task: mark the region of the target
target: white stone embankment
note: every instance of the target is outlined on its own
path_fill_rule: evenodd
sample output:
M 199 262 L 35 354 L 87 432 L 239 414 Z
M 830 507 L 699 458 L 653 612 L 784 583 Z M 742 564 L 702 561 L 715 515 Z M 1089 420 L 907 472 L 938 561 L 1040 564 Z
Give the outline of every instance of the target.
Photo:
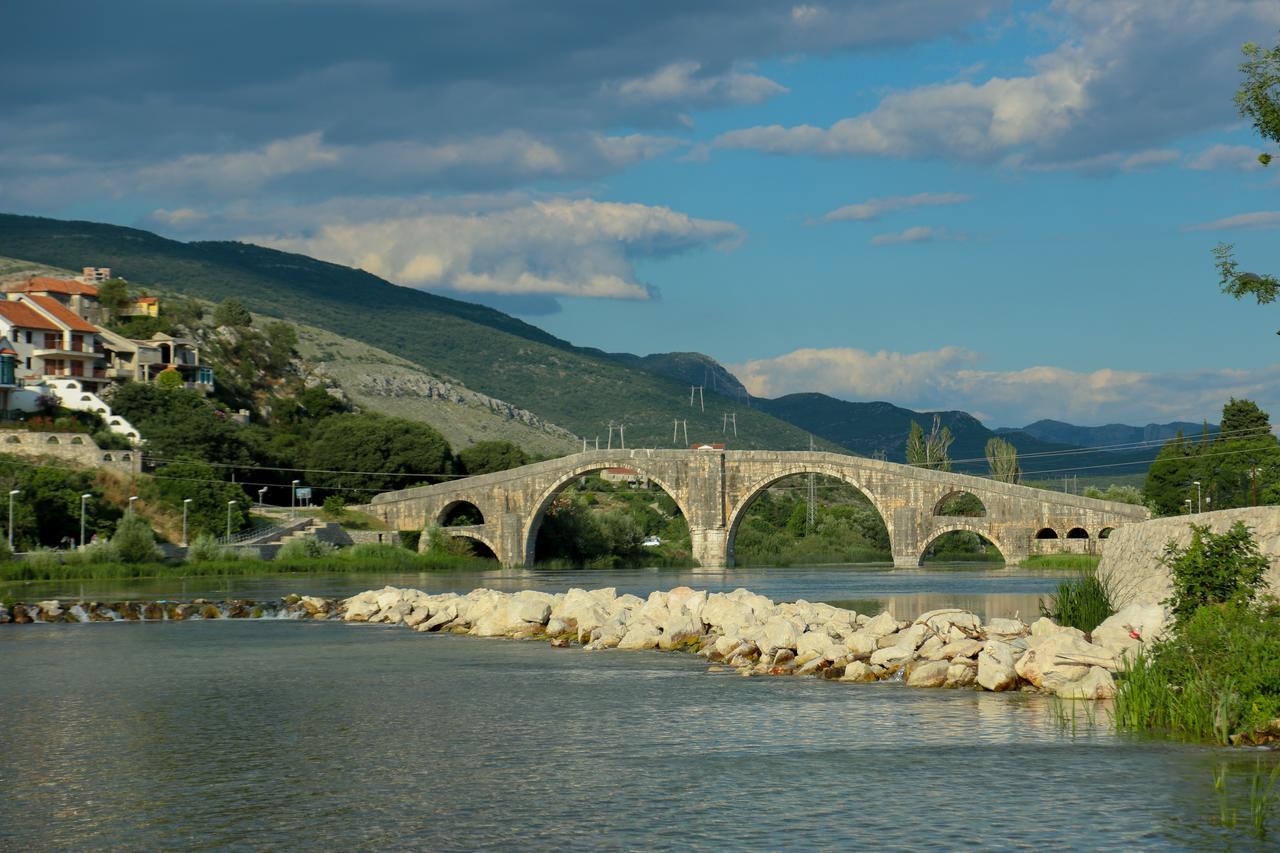
M 899 621 L 887 612 L 871 616 L 821 603 L 777 603 L 741 588 L 730 593 L 709 593 L 684 587 L 654 592 L 644 599 L 609 588 L 553 594 L 526 590 L 514 594 L 480 588 L 464 595 L 388 587 L 362 593 L 343 601 L 338 610 L 346 621 L 399 624 L 423 632 L 443 631 L 485 637 L 549 640 L 555 646 L 579 644 L 585 649 L 686 650 L 747 675 L 812 675 L 849 682 L 877 681 L 902 676 L 908 686 L 965 688 L 995 691 L 1036 690 L 1071 699 L 1107 699 L 1115 695 L 1114 672 L 1130 657 L 1163 634 L 1168 619 L 1163 606 L 1132 603 L 1089 634 L 1042 618 L 1029 625 L 1017 619 L 982 619 L 958 608 L 930 611 L 911 621 Z
M 1260 550 L 1271 562 L 1265 579 L 1273 592 L 1280 594 L 1280 507 L 1271 506 L 1226 510 L 1163 518 L 1121 526 L 1108 538 L 1098 571 L 1114 590 L 1120 606 L 1135 601 L 1164 601 L 1173 593 L 1169 571 L 1160 560 L 1169 541 L 1184 548 L 1191 540 L 1191 524 L 1207 525 L 1215 532 L 1224 532 L 1237 521 L 1243 521 L 1251 530 Z

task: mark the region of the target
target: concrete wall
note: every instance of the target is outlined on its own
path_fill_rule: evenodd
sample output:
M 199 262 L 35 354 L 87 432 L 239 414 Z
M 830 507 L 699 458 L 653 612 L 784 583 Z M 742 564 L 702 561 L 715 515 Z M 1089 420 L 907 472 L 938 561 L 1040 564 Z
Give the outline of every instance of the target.
M 141 470 L 139 453 L 135 450 L 102 450 L 90 435 L 79 433 L 55 432 L 37 432 L 14 429 L 0 429 L 0 453 L 29 457 L 51 457 L 69 461 L 84 467 L 109 468 L 125 474 L 136 474 Z
M 1185 548 L 1191 538 L 1190 524 L 1207 525 L 1215 532 L 1225 531 L 1239 519 L 1250 527 L 1262 553 L 1268 557 L 1271 565 L 1267 578 L 1272 593 L 1280 596 L 1280 506 L 1227 510 L 1157 519 L 1118 528 L 1110 537 L 1099 567 L 1100 574 L 1111 579 L 1117 588 L 1121 604 L 1133 602 L 1156 603 L 1168 598 L 1172 592 L 1169 571 L 1158 561 L 1170 540 Z

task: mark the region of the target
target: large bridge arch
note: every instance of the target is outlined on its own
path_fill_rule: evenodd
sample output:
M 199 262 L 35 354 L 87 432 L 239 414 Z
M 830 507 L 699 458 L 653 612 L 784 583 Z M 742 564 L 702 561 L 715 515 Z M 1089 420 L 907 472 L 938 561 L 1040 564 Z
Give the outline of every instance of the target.
M 542 491 L 535 500 L 532 511 L 524 525 L 521 536 L 524 566 L 532 565 L 535 557 L 538 534 L 545 516 L 557 496 L 575 479 L 614 467 L 624 466 L 633 470 L 650 482 L 660 487 L 676 504 L 686 521 L 690 520 L 689 508 L 681 496 L 683 492 L 665 477 L 645 466 L 640 458 L 629 458 L 624 463 L 618 462 L 590 463 L 575 465 L 557 477 L 553 485 Z
M 485 524 L 486 515 L 478 500 L 471 496 L 460 495 L 444 504 L 436 514 L 434 520 L 434 525 L 442 527 L 453 526 L 452 522 L 458 517 L 472 510 L 478 518 L 469 524 Z
M 917 566 L 921 565 L 924 557 L 933 543 L 943 535 L 954 532 L 967 532 L 972 533 L 991 543 L 997 550 L 1007 565 L 1009 561 L 1010 550 L 1001 540 L 1000 536 L 985 525 L 960 522 L 954 522 L 931 528 L 924 536 L 916 562 Z
M 774 472 L 751 483 L 742 490 L 742 495 L 734 506 L 730 508 L 726 526 L 727 533 L 725 541 L 725 565 L 733 565 L 735 541 L 741 524 L 752 504 L 770 487 L 781 480 L 793 476 L 811 474 L 831 477 L 851 485 L 869 501 L 881 518 L 888 532 L 890 543 L 894 541 L 893 519 L 878 496 L 846 468 L 818 463 L 810 465 L 799 464 Z
M 495 543 L 478 530 L 463 528 L 443 528 L 444 532 L 452 538 L 457 539 L 467 540 L 473 543 L 477 543 L 485 548 L 493 559 L 500 562 L 501 558 Z

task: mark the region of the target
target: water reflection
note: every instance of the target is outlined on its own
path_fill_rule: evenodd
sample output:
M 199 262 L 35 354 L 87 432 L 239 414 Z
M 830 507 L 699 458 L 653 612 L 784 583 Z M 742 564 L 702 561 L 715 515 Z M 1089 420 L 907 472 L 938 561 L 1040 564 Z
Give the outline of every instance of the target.
M 898 618 L 909 618 L 939 607 L 963 607 L 986 617 L 1019 615 L 1029 620 L 1038 615 L 1037 599 L 1054 589 L 1062 573 L 1014 568 L 934 565 L 914 570 L 877 565 L 724 569 L 533 570 L 505 569 L 478 572 L 391 573 L 361 574 L 342 573 L 203 578 L 40 582 L 0 585 L 0 593 L 29 601 L 56 598 L 85 600 L 227 598 L 271 599 L 294 593 L 341 597 L 386 585 L 413 587 L 432 592 L 465 592 L 478 587 L 506 590 L 535 589 L 559 593 L 573 587 L 616 587 L 619 592 L 647 596 L 651 591 L 682 585 L 713 591 L 729 591 L 741 586 L 779 601 L 858 601 L 857 609 L 875 612 L 888 606 Z

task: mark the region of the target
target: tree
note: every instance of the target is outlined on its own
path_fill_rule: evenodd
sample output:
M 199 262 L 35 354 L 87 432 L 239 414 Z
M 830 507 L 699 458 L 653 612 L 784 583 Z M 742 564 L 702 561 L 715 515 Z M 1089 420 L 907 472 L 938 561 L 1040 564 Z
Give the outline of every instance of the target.
M 98 294 L 98 301 L 107 312 L 109 321 L 117 318 L 120 312 L 130 301 L 126 282 L 120 279 L 111 279 L 99 285 Z
M 115 390 L 111 402 L 114 411 L 134 424 L 146 439 L 149 453 L 163 461 L 190 459 L 231 464 L 250 464 L 253 460 L 244 430 L 196 393 L 185 389 L 165 390 L 152 383 L 126 383 Z
M 908 464 L 934 470 L 947 471 L 951 470 L 951 462 L 948 456 L 948 450 L 954 439 L 948 427 L 941 426 L 940 416 L 934 415 L 930 434 L 925 435 L 920 425 L 913 420 L 906 446 L 906 456 Z
M 265 331 L 268 346 L 267 361 L 269 368 L 274 372 L 278 373 L 288 366 L 294 356 L 296 347 L 298 343 L 298 336 L 293 326 L 286 322 L 280 321 L 273 321 L 266 326 Z
M 153 479 L 142 481 L 147 501 L 164 505 L 176 515 L 181 515 L 185 500 L 190 499 L 191 503 L 187 505 L 189 540 L 201 534 L 224 535 L 227 525 L 229 501 L 236 501 L 236 505 L 230 505 L 231 529 L 236 532 L 247 526 L 250 501 L 241 486 L 228 482 L 221 482 L 225 476 L 224 469 L 217 469 L 205 462 L 192 460 L 169 463 L 155 470 Z
M 1020 480 L 1020 468 L 1017 458 L 1017 449 L 1012 443 L 999 437 L 993 437 L 986 443 L 986 455 L 993 479 L 1001 482 L 1016 483 Z
M 1240 115 L 1252 121 L 1254 127 L 1264 140 L 1280 143 L 1280 44 L 1269 50 L 1264 50 L 1257 44 L 1247 43 L 1241 47 L 1246 61 L 1239 67 L 1245 78 L 1237 90 L 1234 100 Z M 1233 254 L 1233 244 L 1219 244 L 1214 251 L 1222 291 L 1238 299 L 1248 295 L 1254 296 L 1258 304 L 1272 304 L 1280 293 L 1280 280 L 1274 276 L 1249 272 L 1240 272 Z M 1272 154 L 1262 152 L 1257 159 L 1265 167 L 1272 161 Z
M 428 425 L 403 419 L 369 414 L 342 414 L 326 418 L 315 427 L 305 453 L 309 484 L 331 489 L 354 488 L 369 491 L 386 491 L 439 481 L 426 476 L 452 473 L 452 451 L 443 436 Z
M 1231 398 L 1224 407 L 1220 427 L 1220 435 L 1227 440 L 1264 435 L 1270 432 L 1270 416 L 1253 402 L 1247 399 L 1239 399 Z
M 179 371 L 170 366 L 158 374 L 155 379 L 155 385 L 162 390 L 171 391 L 178 390 L 184 388 L 185 383 Z
M 457 456 L 463 473 L 470 475 L 478 475 L 507 470 L 525 465 L 530 462 L 530 458 L 520 447 L 509 441 L 494 440 L 480 442 L 463 449 Z
M 1244 521 L 1237 520 L 1228 531 L 1218 534 L 1213 532 L 1208 525 L 1191 525 L 1192 537 L 1185 549 L 1172 542 L 1167 544 L 1161 562 L 1169 568 L 1174 590 L 1170 603 L 1176 619 L 1182 621 L 1189 618 L 1200 606 L 1229 603 L 1244 605 L 1251 604 L 1264 584 L 1264 576 L 1270 562 L 1261 553 Z
M 160 557 L 160 552 L 155 543 L 155 535 L 149 523 L 140 515 L 131 511 L 122 518 L 111 540 L 112 547 L 120 561 L 124 563 L 140 563 L 157 561 Z
M 252 326 L 252 317 L 249 311 L 238 299 L 231 297 L 220 303 L 215 310 L 213 320 L 216 326 L 223 327 L 246 328 Z
M 1189 443 L 1180 430 L 1174 437 L 1165 443 L 1148 469 L 1143 490 L 1153 511 L 1158 515 L 1174 515 L 1184 511 L 1190 483 L 1197 478 L 1197 454 L 1195 446 Z

